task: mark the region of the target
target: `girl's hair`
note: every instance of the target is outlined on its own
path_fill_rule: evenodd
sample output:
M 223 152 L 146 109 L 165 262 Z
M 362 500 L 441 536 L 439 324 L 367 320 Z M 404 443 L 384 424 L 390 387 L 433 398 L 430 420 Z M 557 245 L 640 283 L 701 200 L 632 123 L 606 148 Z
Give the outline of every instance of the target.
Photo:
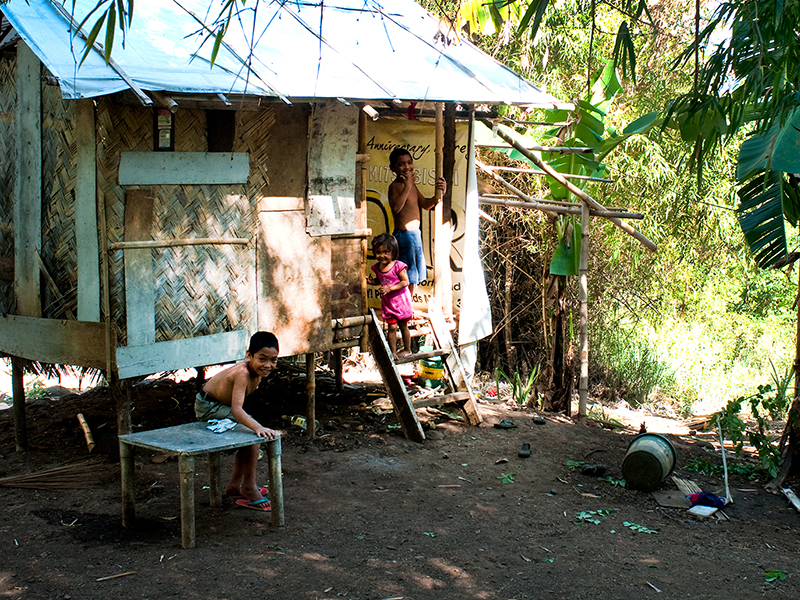
M 393 260 L 397 259 L 399 255 L 399 249 L 397 241 L 395 237 L 388 233 L 383 233 L 373 238 L 372 245 L 373 254 L 376 254 L 377 247 L 386 247 L 389 251 Z

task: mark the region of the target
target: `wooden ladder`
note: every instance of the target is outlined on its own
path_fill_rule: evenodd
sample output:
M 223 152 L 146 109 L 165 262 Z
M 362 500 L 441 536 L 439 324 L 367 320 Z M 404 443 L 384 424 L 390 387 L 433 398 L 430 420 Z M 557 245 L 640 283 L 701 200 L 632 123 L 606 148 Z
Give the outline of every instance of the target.
M 429 304 L 427 316 L 433 333 L 435 351 L 414 354 L 394 360 L 387 341 L 374 310 L 370 310 L 372 320 L 369 326 L 369 341 L 371 350 L 385 383 L 397 417 L 405 436 L 413 441 L 422 442 L 426 437 L 414 409 L 451 403 L 457 404 L 463 411 L 471 425 L 476 426 L 482 421 L 473 393 L 469 387 L 460 357 L 441 310 L 433 299 Z M 444 371 L 452 393 L 429 397 L 415 401 L 411 400 L 398 369 L 397 365 L 439 356 L 444 357 Z

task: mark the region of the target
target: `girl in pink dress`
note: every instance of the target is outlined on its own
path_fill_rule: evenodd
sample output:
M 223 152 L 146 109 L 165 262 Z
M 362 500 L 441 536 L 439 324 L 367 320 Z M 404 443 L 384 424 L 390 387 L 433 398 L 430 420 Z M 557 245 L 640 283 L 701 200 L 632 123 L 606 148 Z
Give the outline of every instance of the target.
M 371 268 L 376 277 L 368 276 L 367 281 L 370 285 L 379 285 L 383 320 L 388 324 L 388 341 L 390 349 L 394 358 L 411 354 L 411 337 L 407 322 L 413 315 L 412 301 L 409 289 L 409 281 L 407 273 L 407 265 L 397 259 L 399 252 L 397 241 L 393 236 L 385 232 L 375 237 L 372 242 L 373 253 L 377 261 Z M 401 333 L 403 344 L 403 350 L 396 355 L 396 337 L 398 326 Z

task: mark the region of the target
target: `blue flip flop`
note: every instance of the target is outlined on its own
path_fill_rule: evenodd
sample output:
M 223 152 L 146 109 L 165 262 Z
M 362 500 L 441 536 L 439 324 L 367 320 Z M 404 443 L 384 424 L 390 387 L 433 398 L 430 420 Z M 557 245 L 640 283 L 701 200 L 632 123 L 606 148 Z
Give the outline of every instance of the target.
M 252 502 L 246 499 L 242 499 L 236 500 L 236 504 L 241 507 L 247 508 L 263 512 L 271 511 L 271 504 L 269 498 L 262 498 Z
M 259 490 L 261 494 L 265 497 L 269 495 L 269 491 L 267 487 L 259 487 Z M 245 496 L 241 495 L 228 495 L 230 496 L 225 496 L 227 497 L 235 500 L 242 499 L 246 499 Z

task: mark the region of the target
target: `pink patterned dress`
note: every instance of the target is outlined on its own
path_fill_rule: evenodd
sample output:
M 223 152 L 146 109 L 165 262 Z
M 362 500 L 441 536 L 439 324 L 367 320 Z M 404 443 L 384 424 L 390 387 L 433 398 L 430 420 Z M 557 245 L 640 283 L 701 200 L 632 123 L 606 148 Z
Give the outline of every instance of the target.
M 409 289 L 407 286 L 401 289 L 390 292 L 381 296 L 382 315 L 385 322 L 391 323 L 410 319 L 413 315 L 412 301 Z M 378 263 L 372 265 L 372 269 L 381 285 L 391 286 L 397 284 L 400 280 L 399 273 L 407 268 L 407 265 L 401 261 L 396 260 L 388 272 L 382 272 Z

